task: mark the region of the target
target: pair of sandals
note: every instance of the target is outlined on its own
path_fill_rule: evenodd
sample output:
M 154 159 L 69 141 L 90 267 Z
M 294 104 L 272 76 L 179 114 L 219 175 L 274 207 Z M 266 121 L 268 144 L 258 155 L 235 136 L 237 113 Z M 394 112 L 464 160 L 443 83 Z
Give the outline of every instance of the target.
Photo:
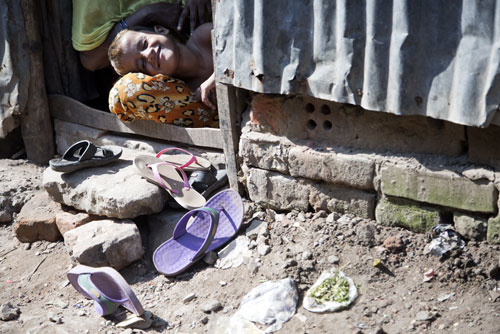
M 186 209 L 191 210 L 205 206 L 207 189 L 203 189 L 203 194 L 197 191 L 190 183 L 187 173 L 196 174 L 195 177 L 201 180 L 209 176 L 213 178 L 211 169 L 215 170 L 207 159 L 195 155 L 190 152 L 180 148 L 173 147 L 162 150 L 155 155 L 157 156 L 145 155 L 137 156 L 134 160 L 134 164 L 141 175 L 150 182 L 162 188 L 170 194 L 177 204 Z M 173 151 L 180 151 L 182 154 L 164 154 Z M 220 186 L 220 182 L 214 181 L 213 186 Z
M 158 247 L 153 254 L 153 261 L 157 270 L 166 276 L 174 276 L 183 272 L 198 261 L 209 252 L 221 247 L 234 237 L 240 228 L 243 220 L 244 212 L 243 201 L 236 191 L 229 189 L 220 192 L 209 199 L 203 207 L 194 209 L 186 213 L 179 221 L 174 229 L 173 236 Z M 143 307 L 123 277 L 114 269 L 110 267 L 95 268 L 83 265 L 79 265 L 68 272 L 67 276 L 72 286 L 84 296 L 93 300 L 96 311 L 102 316 L 111 314 L 121 305 L 138 316 L 144 312 Z

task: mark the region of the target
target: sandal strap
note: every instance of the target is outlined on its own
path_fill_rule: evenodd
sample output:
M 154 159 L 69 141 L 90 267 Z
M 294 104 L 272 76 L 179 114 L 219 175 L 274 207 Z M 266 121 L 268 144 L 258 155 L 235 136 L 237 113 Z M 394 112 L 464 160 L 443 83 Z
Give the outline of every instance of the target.
M 207 207 L 203 207 L 194 209 L 185 214 L 179 221 L 175 227 L 173 233 L 173 240 L 177 239 L 187 232 L 186 228 L 190 218 L 197 213 L 208 214 L 210 218 L 210 226 L 205 237 L 204 241 L 201 246 L 193 256 L 190 260 L 193 262 L 199 260 L 203 256 L 204 256 L 206 251 L 209 247 L 216 233 L 219 221 L 219 213 L 215 210 L 211 208 Z
M 190 152 L 181 148 L 173 147 L 169 148 L 164 149 L 157 153 L 156 157 L 159 158 L 164 153 L 168 151 L 176 150 L 181 151 L 191 156 L 191 158 L 185 164 L 181 166 L 176 166 L 181 169 L 186 167 L 192 164 L 193 163 L 197 163 L 197 160 L 193 153 Z
M 115 310 L 117 305 L 126 301 L 128 299 L 114 299 L 110 297 L 105 295 L 101 290 L 96 287 L 91 278 L 91 273 L 87 274 L 80 274 L 78 277 L 78 283 L 83 290 L 97 303 L 99 304 L 103 311 L 103 315 L 111 314 Z
M 180 191 L 169 188 L 164 182 L 158 170 L 158 166 L 161 165 L 168 165 L 179 171 L 183 179 L 184 183 L 184 188 L 186 189 L 190 189 L 190 186 L 189 181 L 185 172 L 179 167 L 175 165 L 168 162 L 158 162 L 160 163 L 156 163 L 147 165 L 147 167 L 151 169 L 154 175 L 157 182 L 165 189 L 173 193 L 178 194 L 180 193 Z
M 82 140 L 70 146 L 64 153 L 62 157 L 63 159 L 68 160 L 73 157 L 78 157 L 78 161 L 83 161 L 90 160 L 94 156 L 97 151 L 97 147 L 88 140 Z

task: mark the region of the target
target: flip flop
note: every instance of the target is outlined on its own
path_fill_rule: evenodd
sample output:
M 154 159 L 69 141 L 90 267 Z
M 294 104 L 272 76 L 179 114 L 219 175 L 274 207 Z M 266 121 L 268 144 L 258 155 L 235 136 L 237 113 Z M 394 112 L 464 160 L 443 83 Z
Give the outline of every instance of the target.
M 207 200 L 202 195 L 189 185 L 187 177 L 182 168 L 174 166 L 168 162 L 163 161 L 156 157 L 144 155 L 139 155 L 134 160 L 134 164 L 143 177 L 150 182 L 159 186 L 164 189 L 184 208 L 190 210 L 204 206 Z
M 115 146 L 104 146 L 100 147 L 96 146 L 86 139 L 72 144 L 65 152 L 61 158 L 50 159 L 49 164 L 54 171 L 69 173 L 87 167 L 95 167 L 104 165 L 116 160 L 122 155 L 122 148 Z
M 94 306 L 97 312 L 102 316 L 110 314 L 114 312 L 116 308 L 120 305 L 139 316 L 143 314 L 144 310 L 141 304 L 132 290 L 120 273 L 111 267 L 103 267 L 95 268 L 83 265 L 78 265 L 72 269 L 67 273 L 67 277 L 74 288 L 83 295 L 88 298 L 94 300 Z
M 228 178 L 226 169 L 217 170 L 212 166 L 210 170 L 198 171 L 191 172 L 188 176 L 190 185 L 205 198 L 207 199 L 215 192 L 222 189 L 224 186 L 228 185 Z M 183 208 L 174 200 L 169 198 L 167 204 L 172 208 L 178 209 Z
M 234 237 L 241 226 L 243 220 L 244 210 L 243 201 L 236 191 L 229 189 L 218 193 L 208 200 L 205 207 L 190 211 L 180 219 L 175 228 L 172 238 L 166 241 L 157 248 L 153 255 L 153 262 L 157 270 L 161 273 L 167 276 L 173 276 L 181 273 L 202 258 L 205 254 L 222 246 Z M 195 216 L 191 224 L 187 227 L 188 222 L 192 216 Z
M 157 153 L 156 157 L 162 160 L 170 163 L 176 167 L 183 169 L 186 171 L 193 171 L 208 170 L 211 165 L 210 161 L 200 156 L 196 156 L 190 152 L 186 150 L 180 148 L 174 147 L 164 149 Z M 181 151 L 187 154 L 170 154 L 162 155 L 169 151 Z

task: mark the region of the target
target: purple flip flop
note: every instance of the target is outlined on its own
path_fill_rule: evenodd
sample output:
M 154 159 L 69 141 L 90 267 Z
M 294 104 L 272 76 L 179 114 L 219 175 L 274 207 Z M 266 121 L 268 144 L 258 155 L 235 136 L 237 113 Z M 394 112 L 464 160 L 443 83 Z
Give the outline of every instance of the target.
M 173 276 L 181 273 L 200 259 L 208 252 L 219 248 L 235 236 L 242 224 L 244 213 L 243 201 L 237 191 L 229 189 L 220 192 L 209 199 L 204 207 L 189 211 L 180 219 L 175 228 L 172 238 L 160 245 L 155 251 L 153 255 L 153 261 L 156 268 L 159 272 L 167 276 Z M 194 215 L 194 218 L 191 224 L 187 227 L 189 221 Z
M 103 267 L 95 268 L 83 265 L 78 265 L 69 271 L 67 274 L 68 279 L 75 289 L 87 298 L 94 300 L 94 306 L 97 312 L 102 316 L 113 313 L 118 306 L 121 305 L 130 311 L 139 316 L 144 313 L 144 309 L 134 293 L 128 284 L 118 271 L 110 267 Z

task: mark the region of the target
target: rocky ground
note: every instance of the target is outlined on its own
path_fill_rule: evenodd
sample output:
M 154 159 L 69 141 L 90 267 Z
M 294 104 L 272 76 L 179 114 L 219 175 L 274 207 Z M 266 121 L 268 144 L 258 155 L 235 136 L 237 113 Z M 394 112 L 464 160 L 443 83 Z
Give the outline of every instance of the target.
M 253 288 L 267 282 L 290 278 L 295 282 L 299 296 L 295 315 L 285 323 L 279 333 L 500 333 L 500 247 L 481 242 L 468 242 L 465 248 L 452 251 L 442 257 L 426 253 L 425 246 L 431 241 L 432 235 L 416 234 L 402 229 L 377 226 L 375 222 L 347 215 L 305 212 L 276 213 L 245 201 L 246 215 L 238 240 L 249 244 L 239 256 L 225 262 L 223 256 L 213 265 L 201 261 L 185 273 L 175 278 L 167 278 L 157 273 L 151 261 L 152 248 L 148 246 L 150 227 L 141 219 L 136 219 L 146 251 L 145 257 L 120 271 L 132 288 L 147 311 L 143 322 L 136 323 L 132 329 L 116 326 L 129 314 L 123 308 L 105 318 L 95 313 L 92 303 L 74 290 L 67 280 L 66 273 L 74 266 L 62 240 L 51 242 L 20 243 L 13 235 L 13 222 L 0 223 L 0 298 L 1 310 L 0 333 L 225 333 L 244 296 Z M 349 309 L 333 313 L 311 313 L 303 307 L 303 295 L 325 269 L 339 268 L 356 283 L 359 295 Z M 39 184 L 43 169 L 21 160 L 1 163 L 0 204 L 13 206 L 15 212 L 40 189 Z M 268 327 L 257 324 L 243 333 L 258 333 Z M 378 259 L 382 265 L 373 266 Z

